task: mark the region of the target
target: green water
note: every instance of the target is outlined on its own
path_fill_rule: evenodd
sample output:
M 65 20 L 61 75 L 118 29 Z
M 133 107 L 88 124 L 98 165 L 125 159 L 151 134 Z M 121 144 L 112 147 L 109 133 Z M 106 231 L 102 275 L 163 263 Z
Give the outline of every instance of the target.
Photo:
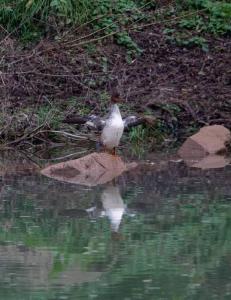
M 100 300 L 159 299 L 231 299 L 231 167 L 215 171 L 203 171 L 188 169 L 181 164 L 170 164 L 165 170 L 151 171 L 123 175 L 112 184 L 90 188 L 56 181 L 39 175 L 17 176 L 2 176 L 1 185 L 0 218 L 0 299 L 38 300 L 43 299 L 55 300 L 62 299 L 95 299 Z M 116 211 L 122 213 L 121 222 L 113 220 L 112 215 Z M 110 192 L 115 194 L 110 200 Z M 109 203 L 113 198 L 115 203 Z

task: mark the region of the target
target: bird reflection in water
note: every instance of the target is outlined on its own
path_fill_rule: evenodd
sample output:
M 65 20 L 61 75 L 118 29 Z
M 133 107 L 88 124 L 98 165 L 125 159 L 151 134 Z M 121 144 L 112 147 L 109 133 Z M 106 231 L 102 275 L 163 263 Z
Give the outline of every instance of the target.
M 116 240 L 120 240 L 123 239 L 122 235 L 118 232 L 124 214 L 126 209 L 126 205 L 124 203 L 120 193 L 119 187 L 113 184 L 109 184 L 103 191 L 101 195 L 101 200 L 105 215 L 107 216 L 111 224 L 112 238 Z
M 111 228 L 113 232 L 118 232 L 119 228 L 123 215 L 125 212 L 126 207 L 121 196 L 120 191 L 118 186 L 110 184 L 103 191 L 101 195 L 101 200 L 105 214 L 109 219 L 111 224 Z
M 112 238 L 115 239 L 122 239 L 122 235 L 118 232 L 124 214 L 125 214 L 126 210 L 126 206 L 121 196 L 119 187 L 114 183 L 109 183 L 103 190 L 101 194 L 100 198 L 102 205 L 102 210 L 99 211 L 96 207 L 89 208 L 87 211 L 90 216 L 96 218 L 101 216 L 102 217 L 106 216 L 109 220 L 112 233 Z

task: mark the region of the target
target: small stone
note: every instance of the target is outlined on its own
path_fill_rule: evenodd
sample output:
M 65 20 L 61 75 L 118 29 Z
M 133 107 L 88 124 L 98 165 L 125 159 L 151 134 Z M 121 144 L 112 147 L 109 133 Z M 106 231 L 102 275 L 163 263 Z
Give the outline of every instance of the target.
M 211 126 L 206 126 L 200 129 L 198 133 L 194 134 L 185 141 L 178 151 L 178 153 L 183 160 L 192 159 L 190 160 L 196 159 L 200 159 L 204 157 L 209 154 L 219 154 L 223 153 L 227 151 L 226 145 L 231 139 L 231 134 L 228 129 L 221 125 L 213 125 Z

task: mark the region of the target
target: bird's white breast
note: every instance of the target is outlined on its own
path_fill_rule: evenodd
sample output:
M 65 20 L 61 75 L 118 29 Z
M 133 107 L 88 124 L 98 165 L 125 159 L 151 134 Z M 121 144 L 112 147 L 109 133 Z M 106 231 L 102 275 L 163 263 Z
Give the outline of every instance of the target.
M 121 113 L 117 111 L 115 112 L 114 112 L 106 122 L 106 124 L 102 132 L 101 138 L 102 142 L 107 148 L 112 149 L 118 146 L 124 130 L 124 123 L 120 114 Z

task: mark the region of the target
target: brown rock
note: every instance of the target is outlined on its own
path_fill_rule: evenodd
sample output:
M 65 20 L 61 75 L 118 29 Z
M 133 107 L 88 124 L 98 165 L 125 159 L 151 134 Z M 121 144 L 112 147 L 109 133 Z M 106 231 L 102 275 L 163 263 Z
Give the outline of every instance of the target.
M 178 154 L 184 159 L 199 159 L 209 154 L 218 154 L 226 151 L 226 143 L 231 140 L 231 134 L 228 129 L 221 125 L 214 125 L 212 126 L 206 126 L 200 129 L 200 131 L 187 139 L 179 149 Z
M 107 153 L 93 153 L 78 159 L 56 164 L 49 166 L 41 171 L 43 175 L 62 181 L 77 184 L 85 185 L 90 186 L 94 186 L 99 184 L 103 184 L 112 180 L 116 177 L 122 174 L 123 172 L 135 167 L 137 164 L 125 164 L 119 156 L 114 156 Z

